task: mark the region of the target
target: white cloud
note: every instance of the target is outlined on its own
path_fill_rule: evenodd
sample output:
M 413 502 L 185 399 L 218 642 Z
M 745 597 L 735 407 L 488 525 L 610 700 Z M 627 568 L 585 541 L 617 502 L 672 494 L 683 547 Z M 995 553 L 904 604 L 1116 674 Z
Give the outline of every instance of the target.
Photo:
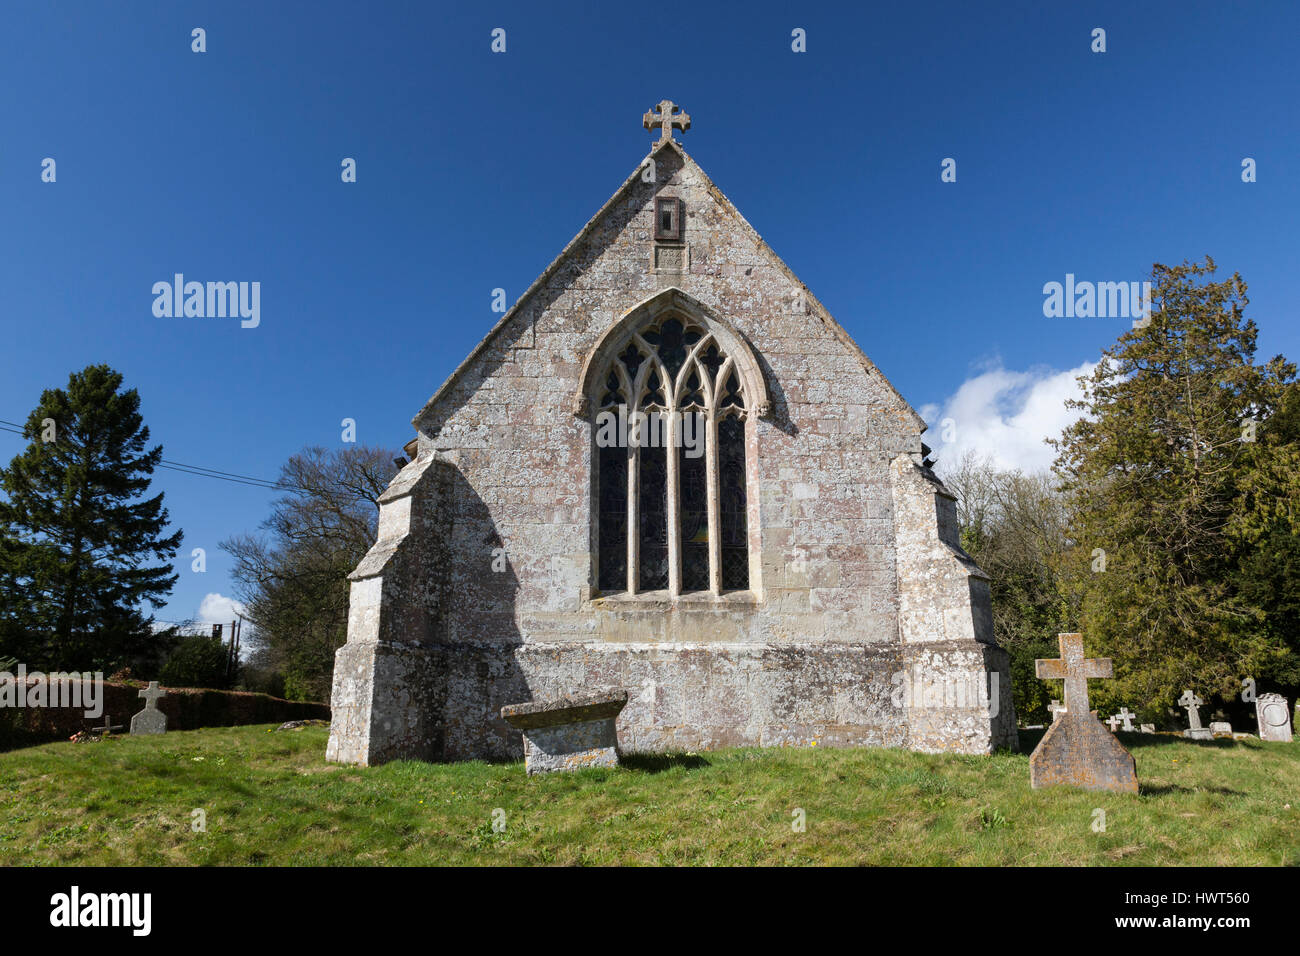
M 244 605 L 233 599 L 214 592 L 206 595 L 202 600 L 195 618 L 197 623 L 208 624 L 229 624 L 237 619 L 238 615 L 246 613 Z
M 996 467 L 1030 472 L 1048 470 L 1056 455 L 1045 439 L 1059 437 L 1063 429 L 1079 417 L 1079 411 L 1065 408 L 1065 400 L 1082 395 L 1076 379 L 1091 372 L 1097 363 L 1086 362 L 1071 370 L 1059 371 L 1048 368 L 1036 368 L 1021 372 L 1006 370 L 997 361 L 961 385 L 956 392 L 941 403 L 929 403 L 918 410 L 930 427 L 923 440 L 932 448 L 941 474 L 945 465 L 956 463 L 968 450 L 991 461 Z M 945 419 L 951 419 L 951 441 L 945 443 Z

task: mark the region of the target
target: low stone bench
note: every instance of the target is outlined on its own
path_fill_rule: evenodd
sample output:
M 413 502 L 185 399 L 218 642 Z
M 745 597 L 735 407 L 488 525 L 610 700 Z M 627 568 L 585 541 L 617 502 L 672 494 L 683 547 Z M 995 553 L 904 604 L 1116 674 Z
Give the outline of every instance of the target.
M 568 695 L 550 700 L 509 705 L 502 708 L 501 717 L 523 734 L 526 771 L 529 775 L 546 772 L 617 766 L 618 762 L 615 721 L 629 699 L 626 690 L 605 690 Z

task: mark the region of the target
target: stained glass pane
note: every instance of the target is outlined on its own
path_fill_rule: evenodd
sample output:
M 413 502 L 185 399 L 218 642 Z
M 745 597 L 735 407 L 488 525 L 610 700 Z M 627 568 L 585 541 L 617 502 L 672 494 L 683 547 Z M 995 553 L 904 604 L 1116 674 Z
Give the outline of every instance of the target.
M 743 398 L 739 391 L 737 374 L 734 366 L 727 376 L 726 381 L 720 393 L 721 397 L 718 403 L 719 411 L 734 407 L 740 409 L 744 408 Z
M 640 560 L 639 579 L 641 591 L 666 589 L 668 585 L 668 560 L 666 507 L 667 469 L 666 448 L 660 447 L 642 447 L 639 452 L 640 514 Z
M 678 451 L 679 457 L 680 504 L 682 559 L 682 591 L 709 590 L 709 551 L 706 464 L 703 415 L 685 414 L 682 418 L 683 434 L 694 439 L 690 448 L 685 440 Z
M 599 552 L 599 566 L 598 587 L 603 592 L 621 592 L 627 590 L 627 449 L 618 447 L 598 448 L 599 525 L 598 530 Z
M 714 343 L 710 343 L 700 356 L 699 359 L 700 363 L 708 369 L 708 374 L 711 382 L 715 379 L 718 371 L 725 359 Z
M 720 531 L 721 539 L 722 584 L 723 590 L 745 590 L 749 588 L 749 569 L 747 539 L 744 422 L 733 415 L 718 423 Z
M 634 344 L 630 343 L 619 357 L 627 370 L 629 379 L 635 381 L 637 371 L 645 358 Z
M 668 370 L 671 378 L 675 379 L 685 360 L 686 354 L 686 346 L 683 339 L 683 326 L 677 319 L 668 319 L 662 324 L 657 332 L 646 333 L 643 337 L 650 343 L 655 345 L 659 356 Z

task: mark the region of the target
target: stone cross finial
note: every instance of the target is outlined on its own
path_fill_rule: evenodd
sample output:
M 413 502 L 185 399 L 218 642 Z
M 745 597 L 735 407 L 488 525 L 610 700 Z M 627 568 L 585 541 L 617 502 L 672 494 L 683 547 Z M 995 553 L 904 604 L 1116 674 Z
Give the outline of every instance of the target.
M 1112 732 L 1116 732 L 1119 728 L 1120 723 L 1122 722 L 1122 718 L 1117 715 L 1111 715 L 1105 722 L 1109 725 Z
M 146 699 L 145 710 L 157 710 L 157 701 L 161 696 L 165 696 L 167 692 L 161 689 L 157 681 L 151 681 L 146 689 L 139 691 L 138 696 Z
M 1066 633 L 1058 635 L 1061 659 L 1035 660 L 1036 676 L 1040 679 L 1063 679 L 1065 684 L 1065 709 L 1067 713 L 1086 714 L 1090 712 L 1088 699 L 1087 680 L 1091 678 L 1113 678 L 1113 667 L 1111 659 L 1085 659 L 1081 633 Z
M 1052 716 L 1052 720 L 1054 721 L 1058 715 L 1065 712 L 1066 710 L 1065 706 L 1058 700 L 1053 699 L 1050 703 L 1048 709 Z
M 650 130 L 661 127 L 660 142 L 673 138 L 673 128 L 677 127 L 684 132 L 691 127 L 690 115 L 680 111 L 679 107 L 671 101 L 665 99 L 654 108 L 643 115 L 643 128 Z
M 1128 711 L 1126 707 L 1122 707 L 1117 716 L 1123 721 L 1123 729 L 1130 732 L 1134 730 L 1132 719 L 1136 715 Z

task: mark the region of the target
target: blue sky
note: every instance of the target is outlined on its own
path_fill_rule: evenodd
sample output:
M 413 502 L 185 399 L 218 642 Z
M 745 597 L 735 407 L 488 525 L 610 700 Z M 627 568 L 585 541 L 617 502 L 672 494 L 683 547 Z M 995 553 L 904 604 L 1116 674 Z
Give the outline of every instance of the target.
M 1042 285 L 1070 274 L 1096 281 L 1142 280 L 1152 264 L 1209 255 L 1248 281 L 1263 354 L 1300 355 L 1297 327 L 1297 68 L 1300 5 L 1293 3 L 693 4 L 678 14 L 664 5 L 144 2 L 10 4 L 0 34 L 0 261 L 4 323 L 0 419 L 22 422 L 41 393 L 88 363 L 109 362 L 142 394 L 145 419 L 170 459 L 268 479 L 303 445 L 339 445 L 342 418 L 355 418 L 360 442 L 398 447 L 413 435 L 409 419 L 492 325 L 491 290 L 501 286 L 513 302 L 641 160 L 651 141 L 639 118 L 662 97 L 681 102 L 694 121 L 682 144 L 912 403 L 930 415 L 960 407 L 976 437 L 1041 430 L 1075 370 L 1115 339 L 1126 320 L 1044 318 Z M 185 538 L 168 620 L 195 616 L 206 594 L 230 594 L 229 561 L 216 542 L 264 520 L 270 492 L 162 470 L 155 477 Z M 151 285 L 178 272 L 196 280 L 261 282 L 261 321 L 154 317 Z M 207 548 L 207 573 L 190 572 L 192 547 Z M 20 438 L 0 433 L 0 460 L 20 451 Z M 358 182 L 340 182 L 342 158 L 357 159 Z M 940 183 L 940 161 L 957 159 L 957 182 Z M 1242 158 L 1257 160 L 1258 182 L 1241 182 Z M 1092 28 L 1106 29 L 1107 52 L 1090 52 Z M 207 53 L 191 52 L 192 28 L 206 29 Z M 491 30 L 506 29 L 506 53 L 491 53 Z M 57 182 L 41 182 L 43 158 L 56 159 Z M 806 30 L 807 53 L 791 51 L 792 29 Z

